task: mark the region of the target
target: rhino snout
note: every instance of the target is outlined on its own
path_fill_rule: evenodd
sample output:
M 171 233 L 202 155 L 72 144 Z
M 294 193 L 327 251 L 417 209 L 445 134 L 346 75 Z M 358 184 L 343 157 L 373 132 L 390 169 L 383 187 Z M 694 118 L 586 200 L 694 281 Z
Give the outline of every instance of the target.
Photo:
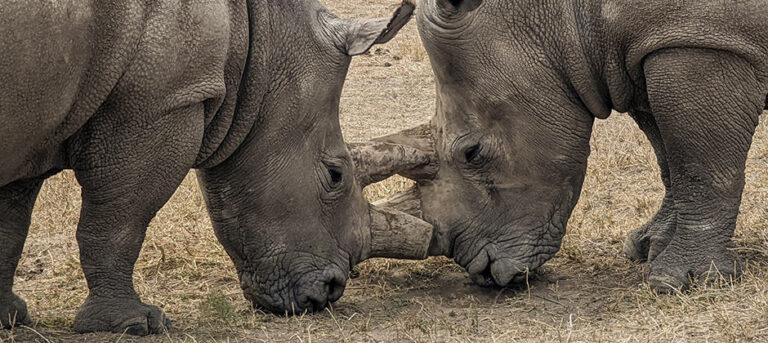
M 288 283 L 291 287 L 273 291 L 265 291 L 263 287 L 268 285 L 271 279 L 264 282 L 257 281 L 253 274 L 249 272 L 240 273 L 241 287 L 247 300 L 251 302 L 255 308 L 262 309 L 277 314 L 297 315 L 307 312 L 320 312 L 330 304 L 340 299 L 343 295 L 348 277 L 341 269 L 335 266 L 329 266 L 324 269 L 318 269 L 301 275 L 299 279 Z
M 526 281 L 529 272 L 529 268 L 526 264 L 511 258 L 505 257 L 497 258 L 490 253 L 486 249 L 482 249 L 465 267 L 469 274 L 471 279 L 477 284 L 484 287 L 498 286 L 503 287 L 512 284 L 520 284 Z

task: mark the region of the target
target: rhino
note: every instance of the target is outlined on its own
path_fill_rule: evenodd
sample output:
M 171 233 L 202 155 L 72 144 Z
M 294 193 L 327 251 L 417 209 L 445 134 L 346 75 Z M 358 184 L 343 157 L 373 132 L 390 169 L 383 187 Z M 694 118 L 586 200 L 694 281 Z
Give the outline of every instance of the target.
M 72 169 L 82 189 L 82 207 L 76 235 L 89 294 L 73 320 L 76 332 L 112 331 L 138 335 L 157 334 L 171 327 L 162 309 L 142 302 L 134 289 L 132 276 L 148 223 L 173 193 L 190 169 L 195 168 L 216 235 L 235 265 L 245 297 L 256 307 L 277 313 L 318 311 L 342 296 L 350 267 L 369 257 L 425 258 L 433 226 L 396 210 L 371 206 L 363 197 L 339 124 L 339 99 L 351 58 L 393 38 L 412 16 L 414 4 L 405 0 L 389 19 L 339 19 L 315 0 L 268 1 L 264 0 L 144 2 L 11 2 L 0 5 L 0 122 L 0 303 L 0 319 L 4 328 L 30 322 L 25 302 L 12 291 L 14 275 L 27 234 L 33 206 L 44 179 L 64 169 Z
M 726 1 L 702 0 L 421 0 L 417 23 L 436 78 L 436 113 L 430 124 L 374 140 L 359 147 L 369 151 L 380 145 L 404 144 L 412 150 L 412 156 L 431 159 L 427 164 L 400 163 L 383 153 L 371 157 L 361 152 L 356 163 L 364 169 L 398 173 L 417 181 L 417 188 L 392 199 L 392 204 L 421 216 L 436 227 L 428 253 L 453 257 L 479 285 L 501 286 L 520 281 L 560 250 L 568 219 L 580 195 L 590 152 L 589 143 L 594 120 L 607 118 L 612 112 L 629 113 L 654 147 L 666 193 L 658 212 L 644 225 L 629 233 L 623 251 L 630 259 L 649 262 L 648 284 L 662 293 L 691 286 L 692 280 L 711 281 L 723 276 L 727 281 L 738 276 L 742 268 L 732 240 L 744 185 L 745 162 L 759 116 L 768 106 L 768 3 L 764 0 Z

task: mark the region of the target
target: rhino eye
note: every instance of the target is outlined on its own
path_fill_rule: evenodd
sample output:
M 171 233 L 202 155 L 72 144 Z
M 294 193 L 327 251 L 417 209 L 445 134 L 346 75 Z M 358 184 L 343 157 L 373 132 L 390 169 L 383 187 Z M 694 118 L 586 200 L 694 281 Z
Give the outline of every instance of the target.
M 480 156 L 481 146 L 479 143 L 465 149 L 464 151 L 464 155 L 466 163 L 476 163 L 480 160 Z
M 343 174 L 341 170 L 339 168 L 335 167 L 328 167 L 328 173 L 330 177 L 331 184 L 332 186 L 336 186 L 340 184 L 343 180 Z

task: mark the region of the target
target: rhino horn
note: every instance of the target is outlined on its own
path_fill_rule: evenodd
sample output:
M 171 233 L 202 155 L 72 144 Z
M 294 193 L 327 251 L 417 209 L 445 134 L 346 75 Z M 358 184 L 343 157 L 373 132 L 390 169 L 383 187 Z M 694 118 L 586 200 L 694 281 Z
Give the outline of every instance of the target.
M 363 259 L 377 257 L 407 259 L 424 259 L 428 257 L 428 253 L 433 233 L 433 226 L 419 218 L 390 207 L 379 206 L 371 204 L 370 209 L 370 246 L 363 254 Z
M 419 218 L 423 218 L 421 195 L 420 189 L 417 185 L 405 191 L 397 194 L 388 198 L 376 201 L 371 204 L 383 208 L 391 209 L 405 213 Z M 439 231 L 436 228 L 433 232 L 431 241 L 427 252 L 429 256 L 437 256 L 446 255 L 450 249 L 450 244 L 441 238 Z
M 422 217 L 420 191 L 418 187 L 414 186 L 406 191 L 396 194 L 388 198 L 379 200 L 372 203 L 375 206 L 397 210 L 413 216 L 421 218 Z
M 437 156 L 434 147 L 434 141 L 428 124 L 425 124 L 390 135 L 378 138 L 366 143 L 352 143 L 348 146 L 355 165 L 357 179 L 363 187 L 372 183 L 378 182 L 396 174 L 415 180 L 431 179 L 436 173 L 438 168 Z

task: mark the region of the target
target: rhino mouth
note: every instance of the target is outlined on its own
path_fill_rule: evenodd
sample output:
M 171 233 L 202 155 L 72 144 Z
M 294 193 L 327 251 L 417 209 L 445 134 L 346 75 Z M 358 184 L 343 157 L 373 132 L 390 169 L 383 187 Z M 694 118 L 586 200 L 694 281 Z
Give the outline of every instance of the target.
M 306 313 L 314 313 L 322 311 L 328 306 L 337 301 L 343 296 L 349 274 L 344 272 L 338 266 L 330 265 L 324 268 L 320 268 L 305 272 L 298 277 L 293 279 L 287 278 L 283 281 L 279 279 L 275 280 L 260 280 L 255 273 L 246 271 L 239 273 L 241 288 L 246 299 L 252 303 L 254 309 L 281 315 L 300 315 Z M 278 283 L 284 284 L 278 287 Z
M 484 287 L 505 287 L 525 284 L 540 273 L 540 267 L 558 252 L 565 230 L 554 222 L 557 218 L 554 210 L 544 222 L 538 225 L 524 226 L 520 223 L 509 223 L 499 226 L 483 226 L 484 218 L 495 217 L 485 214 L 459 224 L 447 225 L 438 218 L 431 218 L 422 211 L 421 194 L 419 185 L 383 200 L 372 203 L 378 206 L 396 209 L 412 216 L 420 218 L 433 226 L 433 232 L 428 251 L 429 256 L 443 256 L 452 257 L 454 261 L 465 269 L 474 283 Z M 484 232 L 497 232 L 506 234 L 482 237 Z M 508 235 L 512 233 L 528 233 L 537 232 L 536 236 L 521 234 Z
M 411 259 L 426 259 L 434 227 L 418 217 L 398 210 L 396 206 L 390 207 L 388 203 L 368 205 L 369 219 L 361 230 L 360 250 L 350 253 L 342 246 L 338 244 L 339 252 L 335 258 L 321 257 L 316 253 L 300 252 L 281 253 L 277 255 L 250 260 L 244 259 L 236 261 L 242 291 L 246 299 L 251 302 L 255 308 L 277 314 L 294 315 L 321 311 L 330 304 L 340 299 L 345 289 L 351 267 L 364 260 L 375 257 Z
M 525 284 L 540 273 L 540 267 L 559 251 L 562 240 L 561 230 L 550 221 L 532 229 L 528 227 L 506 226 L 505 229 L 493 232 L 506 232 L 510 233 L 529 232 L 539 232 L 538 237 L 528 237 L 516 235 L 512 237 L 497 237 L 491 242 L 463 242 L 458 238 L 454 240 L 456 253 L 454 260 L 468 272 L 471 280 L 478 285 L 485 287 L 504 287 Z
M 488 253 L 487 249 L 482 249 L 467 265 L 463 266 L 469 274 L 471 280 L 478 285 L 484 287 L 504 287 L 517 284 L 524 284 L 529 279 L 529 275 L 537 268 L 530 266 L 515 259 L 506 257 L 500 258 L 496 258 Z
M 535 274 L 538 271 L 536 269 L 529 271 L 527 267 L 522 269 L 518 267 L 514 268 L 512 272 L 513 274 L 512 278 L 505 282 L 500 275 L 505 275 L 503 271 L 499 271 L 493 272 L 497 269 L 503 269 L 503 267 L 495 268 L 500 262 L 494 262 L 493 264 L 489 264 L 482 272 L 478 273 L 470 274 L 470 279 L 479 286 L 488 288 L 495 287 L 513 287 L 525 285 L 529 282 L 531 275 Z

